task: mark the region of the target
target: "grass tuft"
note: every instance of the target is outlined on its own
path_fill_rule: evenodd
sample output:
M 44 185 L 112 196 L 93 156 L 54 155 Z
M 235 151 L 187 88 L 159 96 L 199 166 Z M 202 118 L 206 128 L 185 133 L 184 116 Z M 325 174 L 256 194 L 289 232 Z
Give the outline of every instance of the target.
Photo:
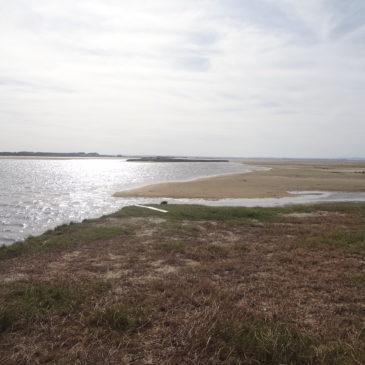
M 163 250 L 169 252 L 175 252 L 184 253 L 187 246 L 188 245 L 184 242 L 178 241 L 170 241 L 172 242 L 167 242 L 159 244 L 158 247 Z
M 1 288 L 2 299 L 0 305 L 0 332 L 5 330 L 10 327 L 34 320 L 38 320 L 44 318 L 48 313 L 59 314 L 65 314 L 70 312 L 79 302 L 81 298 L 81 294 L 79 288 L 74 287 L 64 284 L 37 283 L 32 285 L 18 284 L 6 285 Z
M 102 327 L 110 328 L 118 331 L 125 332 L 129 332 L 135 330 L 140 326 L 141 326 L 145 319 L 145 311 L 142 307 L 122 306 L 113 306 L 115 307 L 110 307 L 100 310 L 94 312 L 90 317 L 90 323 L 95 326 Z
M 215 244 L 209 244 L 206 248 L 210 255 L 214 256 L 215 257 L 226 257 L 228 253 L 226 248 Z
M 232 351 L 238 359 L 250 358 L 251 363 L 268 364 L 310 364 L 315 352 L 315 344 L 313 340 L 300 334 L 295 330 L 288 326 L 282 324 L 259 322 L 254 323 L 219 323 L 217 327 L 217 332 L 216 334 L 226 347 L 224 352 L 227 357 Z

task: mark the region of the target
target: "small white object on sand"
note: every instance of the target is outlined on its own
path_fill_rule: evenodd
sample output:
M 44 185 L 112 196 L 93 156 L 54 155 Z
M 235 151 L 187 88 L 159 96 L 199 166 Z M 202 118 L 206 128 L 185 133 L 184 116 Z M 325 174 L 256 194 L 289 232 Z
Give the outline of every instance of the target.
M 153 207 L 151 207 L 143 205 L 136 204 L 135 206 L 144 208 L 157 211 L 165 213 L 168 213 L 168 211 L 160 209 Z

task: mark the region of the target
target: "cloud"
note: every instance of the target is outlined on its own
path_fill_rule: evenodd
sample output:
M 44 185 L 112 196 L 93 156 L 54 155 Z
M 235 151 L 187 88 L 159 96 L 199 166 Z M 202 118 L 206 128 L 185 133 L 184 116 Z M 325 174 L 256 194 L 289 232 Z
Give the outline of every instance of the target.
M 3 1 L 0 16 L 0 41 L 2 45 L 0 65 L 0 142 L 2 149 L 17 150 L 31 149 L 38 150 L 95 150 L 112 153 L 143 153 L 195 155 L 332 156 L 365 156 L 361 135 L 365 134 L 362 97 L 365 87 L 364 57 L 365 21 L 365 6 L 362 0 L 305 0 L 226 0 L 174 0 L 123 0 L 54 0 Z M 56 133 L 59 142 L 52 144 Z M 19 140 L 20 130 L 25 135 Z

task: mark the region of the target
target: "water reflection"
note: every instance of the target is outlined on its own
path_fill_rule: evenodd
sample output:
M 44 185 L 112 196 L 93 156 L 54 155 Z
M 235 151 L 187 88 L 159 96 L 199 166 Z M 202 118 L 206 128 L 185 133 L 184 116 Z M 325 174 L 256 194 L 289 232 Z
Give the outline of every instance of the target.
M 235 163 L 128 163 L 124 160 L 109 159 L 34 160 L 30 159 L 0 159 L 0 244 L 22 239 L 31 234 L 35 235 L 63 223 L 96 217 L 112 212 L 132 202 L 111 197 L 114 192 L 160 182 L 189 180 L 200 177 L 242 172 L 249 171 L 254 168 Z
M 105 214 L 111 213 L 127 205 L 153 203 L 159 203 L 164 197 L 153 199 L 125 199 L 111 197 L 114 192 L 160 182 L 189 180 L 204 176 L 210 176 L 251 171 L 256 168 L 236 163 L 128 163 L 124 160 L 75 160 L 0 160 L 0 244 L 8 244 L 31 235 L 39 234 L 60 224 L 72 221 L 80 221 L 86 218 L 95 218 Z M 292 192 L 302 194 L 297 196 L 273 199 L 225 199 L 214 201 L 207 201 L 199 199 L 168 199 L 170 203 L 184 203 L 205 204 L 219 206 L 276 206 L 280 205 L 338 201 L 365 201 L 365 194 L 314 192 Z

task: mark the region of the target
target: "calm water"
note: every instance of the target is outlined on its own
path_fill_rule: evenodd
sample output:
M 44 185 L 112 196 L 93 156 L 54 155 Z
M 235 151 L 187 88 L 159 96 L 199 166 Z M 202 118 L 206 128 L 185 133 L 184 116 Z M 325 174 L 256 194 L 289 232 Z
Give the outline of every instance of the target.
M 15 241 L 23 239 L 30 235 L 36 235 L 58 225 L 72 221 L 80 221 L 86 218 L 95 218 L 107 213 L 111 213 L 127 205 L 150 203 L 159 203 L 161 199 L 144 198 L 134 199 L 115 198 L 111 195 L 118 191 L 160 182 L 189 180 L 205 176 L 210 176 L 251 171 L 259 168 L 232 162 L 228 163 L 134 163 L 119 159 L 84 159 L 58 160 L 0 159 L 0 244 L 10 244 Z M 289 204 L 296 204 L 339 201 L 365 201 L 365 194 L 314 192 L 298 192 L 300 196 L 272 199 L 225 199 L 214 201 L 179 199 L 169 199 L 169 203 L 193 203 L 198 204 L 242 206 L 277 206 Z
M 85 159 L 57 160 L 5 159 L 0 159 L 0 244 L 8 244 L 31 235 L 36 235 L 63 223 L 97 217 L 114 211 L 126 205 L 134 204 L 136 200 L 111 197 L 114 192 L 159 182 L 189 180 L 200 177 L 251 171 L 255 168 L 236 163 L 135 163 L 117 159 Z M 148 199 L 149 203 L 155 199 Z

